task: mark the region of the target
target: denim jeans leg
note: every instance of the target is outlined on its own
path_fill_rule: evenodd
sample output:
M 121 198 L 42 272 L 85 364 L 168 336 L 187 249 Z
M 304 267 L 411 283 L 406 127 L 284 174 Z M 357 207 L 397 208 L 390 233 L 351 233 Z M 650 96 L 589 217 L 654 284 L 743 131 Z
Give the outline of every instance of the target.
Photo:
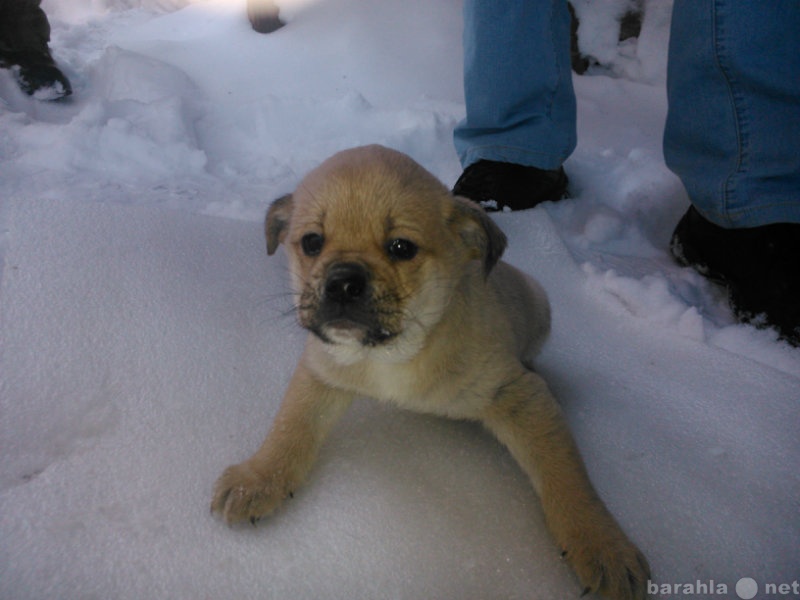
M 800 222 L 800 4 L 795 0 L 771 0 L 765 3 L 746 0 L 674 0 L 670 43 L 667 87 L 669 108 L 664 137 L 664 153 L 668 166 L 681 178 L 694 205 L 708 220 L 723 227 L 746 228 L 781 222 Z
M 466 105 L 466 117 L 457 127 L 454 133 L 455 148 L 464 167 L 483 159 L 521 164 L 546 169 L 557 169 L 574 149 L 576 141 L 576 106 L 571 76 L 569 38 L 570 19 L 566 0 L 464 0 L 464 82 Z

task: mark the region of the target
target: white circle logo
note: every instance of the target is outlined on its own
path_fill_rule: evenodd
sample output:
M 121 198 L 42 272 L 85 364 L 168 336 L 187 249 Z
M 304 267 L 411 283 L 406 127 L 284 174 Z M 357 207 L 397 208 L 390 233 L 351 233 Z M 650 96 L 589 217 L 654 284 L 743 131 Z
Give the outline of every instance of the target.
M 750 600 L 755 597 L 758 591 L 758 587 L 757 583 L 754 579 L 747 577 L 739 579 L 736 585 L 735 590 L 738 597 L 744 600 Z

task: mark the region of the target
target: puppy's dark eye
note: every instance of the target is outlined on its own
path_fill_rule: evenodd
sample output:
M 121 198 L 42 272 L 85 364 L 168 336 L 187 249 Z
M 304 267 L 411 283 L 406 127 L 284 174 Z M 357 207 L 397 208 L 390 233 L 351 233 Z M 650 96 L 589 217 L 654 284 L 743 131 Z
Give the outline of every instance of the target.
M 322 235 L 317 233 L 308 233 L 301 238 L 301 246 L 303 251 L 307 256 L 311 257 L 319 255 L 324 244 L 324 239 Z
M 397 239 L 390 241 L 387 247 L 387 252 L 393 259 L 405 261 L 413 259 L 416 255 L 418 251 L 418 246 L 414 243 L 405 239 Z

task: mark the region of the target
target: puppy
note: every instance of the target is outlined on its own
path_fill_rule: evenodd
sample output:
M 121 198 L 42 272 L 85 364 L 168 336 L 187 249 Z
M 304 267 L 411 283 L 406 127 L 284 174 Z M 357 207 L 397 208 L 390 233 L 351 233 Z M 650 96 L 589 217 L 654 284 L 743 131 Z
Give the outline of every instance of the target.
M 268 437 L 251 459 L 228 468 L 216 482 L 211 509 L 227 522 L 256 521 L 270 513 L 305 480 L 324 438 L 355 397 L 368 396 L 420 412 L 482 422 L 511 452 L 538 491 L 549 529 L 586 589 L 617 599 L 645 598 L 649 569 L 646 559 L 626 537 L 595 492 L 557 404 L 543 379 L 533 371 L 531 362 L 549 332 L 549 303 L 540 285 L 500 259 L 506 245 L 506 237 L 478 205 L 453 195 L 434 177 L 406 155 L 377 145 L 337 153 L 308 175 L 293 194 L 279 199 L 270 207 L 266 220 L 267 251 L 271 256 L 282 242 L 286 246 L 299 324 L 311 333 Z

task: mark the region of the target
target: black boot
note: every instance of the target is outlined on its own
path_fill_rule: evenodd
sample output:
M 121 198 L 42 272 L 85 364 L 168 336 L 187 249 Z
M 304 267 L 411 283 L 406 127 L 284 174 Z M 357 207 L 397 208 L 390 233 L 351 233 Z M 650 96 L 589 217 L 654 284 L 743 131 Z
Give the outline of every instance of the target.
M 466 197 L 482 205 L 487 211 L 520 210 L 531 208 L 542 202 L 558 200 L 566 197 L 568 180 L 563 168 L 552 170 L 545 170 L 511 163 L 481 160 L 466 168 L 453 187 L 453 194 Z
M 782 223 L 744 229 L 725 229 L 710 222 L 691 206 L 675 228 L 671 242 L 671 252 L 680 264 L 692 267 L 705 276 L 728 287 L 730 303 L 739 320 L 762 326 L 771 326 L 777 329 L 781 337 L 793 345 L 800 346 L 800 224 Z
M 284 24 L 279 15 L 279 9 L 273 0 L 247 0 L 247 12 L 252 28 L 259 33 L 271 33 L 284 26 Z
M 42 62 L 35 62 L 23 61 L 17 63 L 18 67 L 14 70 L 16 79 L 21 89 L 27 94 L 33 96 L 39 100 L 56 100 L 68 96 L 72 93 L 70 82 L 66 77 L 55 65 Z
M 39 0 L 0 0 L 0 66 L 12 69 L 20 87 L 26 93 L 42 100 L 54 100 L 70 95 L 72 90 L 68 79 L 57 67 L 48 47 L 50 32 L 50 27 L 45 14 L 39 6 Z

